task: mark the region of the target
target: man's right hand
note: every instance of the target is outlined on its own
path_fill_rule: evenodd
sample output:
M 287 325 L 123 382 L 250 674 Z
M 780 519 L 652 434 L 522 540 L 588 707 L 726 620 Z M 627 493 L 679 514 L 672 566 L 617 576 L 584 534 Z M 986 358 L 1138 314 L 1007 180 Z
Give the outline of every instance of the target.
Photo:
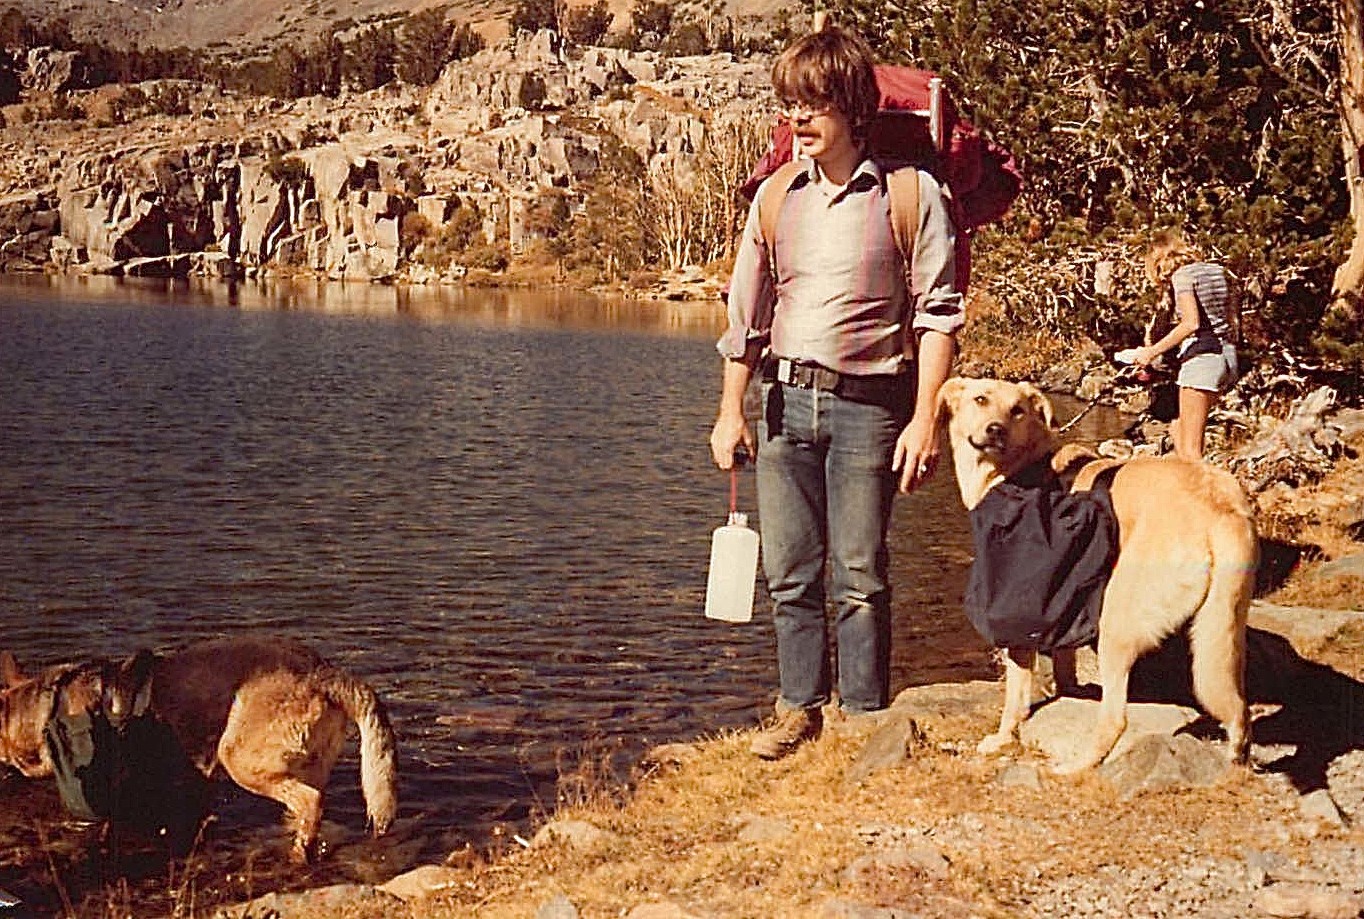
M 710 441 L 713 459 L 719 469 L 727 471 L 734 466 L 736 450 L 741 446 L 746 450 L 749 456 L 756 456 L 754 439 L 745 417 L 741 414 L 737 415 L 721 414 L 717 419 L 712 430 Z
M 756 456 L 755 441 L 747 423 L 743 407 L 745 391 L 753 374 L 752 365 L 736 359 L 729 359 L 724 362 L 721 397 L 717 418 L 712 431 L 710 441 L 713 458 L 719 469 L 727 471 L 735 466 L 735 452 L 742 444 L 750 456 Z M 754 343 L 750 357 L 756 362 L 757 347 Z

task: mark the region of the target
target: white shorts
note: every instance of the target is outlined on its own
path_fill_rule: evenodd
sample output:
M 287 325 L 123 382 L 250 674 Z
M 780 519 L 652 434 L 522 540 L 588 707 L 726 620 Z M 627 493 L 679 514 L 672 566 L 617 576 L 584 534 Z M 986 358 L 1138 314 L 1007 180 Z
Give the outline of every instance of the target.
M 1177 383 L 1180 387 L 1221 394 L 1227 392 L 1236 382 L 1239 377 L 1238 357 L 1234 345 L 1226 344 L 1221 353 L 1209 353 L 1199 354 L 1180 362 Z

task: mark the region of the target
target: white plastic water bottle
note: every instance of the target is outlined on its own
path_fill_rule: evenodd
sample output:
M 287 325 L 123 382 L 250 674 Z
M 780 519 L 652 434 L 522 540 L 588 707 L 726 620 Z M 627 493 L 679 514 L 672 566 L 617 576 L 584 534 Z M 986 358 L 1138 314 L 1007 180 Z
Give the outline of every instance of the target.
M 705 606 L 705 617 L 732 622 L 749 622 L 752 616 L 759 549 L 759 534 L 747 526 L 747 514 L 731 510 L 726 525 L 716 528 L 713 532 Z
M 1131 364 L 1135 363 L 1137 353 L 1138 349 L 1133 348 L 1118 351 L 1114 354 L 1113 358 L 1116 362 L 1124 364 Z

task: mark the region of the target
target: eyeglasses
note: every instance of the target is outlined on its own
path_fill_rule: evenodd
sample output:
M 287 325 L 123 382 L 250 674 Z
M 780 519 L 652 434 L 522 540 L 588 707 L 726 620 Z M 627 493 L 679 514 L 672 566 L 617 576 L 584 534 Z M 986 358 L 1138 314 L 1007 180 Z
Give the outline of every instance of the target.
M 808 103 L 783 100 L 779 104 L 778 114 L 782 119 L 793 122 L 803 122 L 812 120 L 817 117 L 827 115 L 833 110 L 833 105 L 829 103 Z

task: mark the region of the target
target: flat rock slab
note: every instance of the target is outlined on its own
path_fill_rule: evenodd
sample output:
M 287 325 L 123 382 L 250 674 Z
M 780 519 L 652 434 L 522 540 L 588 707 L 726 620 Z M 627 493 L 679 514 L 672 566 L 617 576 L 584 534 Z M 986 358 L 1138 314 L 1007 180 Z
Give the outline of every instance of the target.
M 419 899 L 436 895 L 457 885 L 467 876 L 464 872 L 451 867 L 435 865 L 423 865 L 396 877 L 381 885 L 379 889 L 405 901 Z
M 1059 698 L 1035 710 L 1020 728 L 1020 738 L 1023 743 L 1048 755 L 1055 763 L 1064 764 L 1079 760 L 1088 750 L 1097 720 L 1099 702 L 1072 698 Z M 1108 757 L 1108 762 L 1119 758 L 1144 735 L 1156 735 L 1169 737 L 1199 719 L 1200 715 L 1195 709 L 1175 705 L 1152 703 L 1129 703 L 1127 707 L 1127 728 Z
M 1280 606 L 1255 601 L 1251 606 L 1248 618 L 1249 626 L 1278 634 L 1300 648 L 1304 645 L 1314 645 L 1332 637 L 1347 625 L 1364 620 L 1364 612 L 1348 610 L 1331 610 L 1312 607 Z
M 904 714 L 921 721 L 966 716 L 975 716 L 994 711 L 996 716 L 1003 699 L 1003 684 L 998 681 L 971 681 L 964 683 L 945 683 L 910 687 L 900 692 L 893 701 L 890 711 L 897 716 Z

